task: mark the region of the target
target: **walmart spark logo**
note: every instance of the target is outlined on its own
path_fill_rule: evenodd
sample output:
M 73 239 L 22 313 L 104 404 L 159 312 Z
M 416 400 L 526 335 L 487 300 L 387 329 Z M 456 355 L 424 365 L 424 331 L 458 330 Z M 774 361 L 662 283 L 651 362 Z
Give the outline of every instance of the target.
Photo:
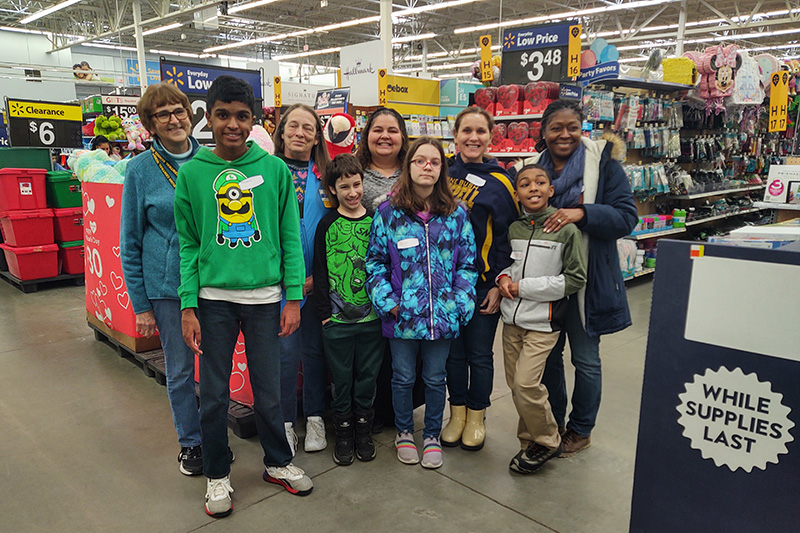
M 180 78 L 185 74 L 182 72 L 178 72 L 174 65 L 170 71 L 169 69 L 165 72 L 166 78 L 164 81 L 178 87 L 178 85 L 184 85 L 184 81 Z
M 516 36 L 518 36 L 514 33 L 515 34 L 509 34 L 504 36 L 504 48 L 508 49 L 509 48 L 513 47 L 516 43 Z
M 13 116 L 20 116 L 23 114 L 24 110 L 24 106 L 22 103 L 16 102 L 12 102 L 10 106 L 10 115 Z

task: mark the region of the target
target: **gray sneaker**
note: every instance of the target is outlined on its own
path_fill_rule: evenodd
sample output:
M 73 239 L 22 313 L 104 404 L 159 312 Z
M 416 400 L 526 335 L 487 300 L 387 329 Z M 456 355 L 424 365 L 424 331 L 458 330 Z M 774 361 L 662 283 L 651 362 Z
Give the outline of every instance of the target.
M 207 479 L 207 491 L 205 497 L 205 510 L 208 515 L 215 518 L 221 518 L 230 515 L 232 511 L 232 503 L 230 494 L 233 492 L 230 482 L 230 477 L 228 476 L 218 479 Z
M 290 464 L 283 467 L 267 467 L 263 475 L 265 481 L 283 486 L 289 492 L 296 495 L 303 496 L 310 494 L 313 489 L 313 481 L 306 475 L 303 470 L 290 463 Z

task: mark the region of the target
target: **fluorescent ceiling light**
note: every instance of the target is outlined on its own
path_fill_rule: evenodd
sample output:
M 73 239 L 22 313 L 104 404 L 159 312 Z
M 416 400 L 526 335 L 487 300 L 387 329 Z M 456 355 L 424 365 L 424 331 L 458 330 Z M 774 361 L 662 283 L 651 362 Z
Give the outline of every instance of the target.
M 481 48 L 468 48 L 450 52 L 446 52 L 446 51 L 430 53 L 425 56 L 429 59 L 440 58 L 459 55 L 466 55 L 479 52 Z M 403 63 L 408 62 L 420 61 L 423 59 L 423 55 L 415 55 L 413 56 L 409 56 L 400 61 Z M 501 45 L 494 45 L 490 48 L 495 51 L 501 49 Z
M 646 62 L 649 58 L 647 57 L 636 57 L 634 58 L 623 58 L 618 60 L 619 63 Z
M 392 13 L 392 17 L 406 17 L 425 12 L 434 10 L 438 10 L 476 2 L 482 0 L 453 0 L 451 1 L 429 4 L 422 6 L 403 10 Z
M 206 48 L 203 51 L 207 53 L 216 52 L 222 50 L 263 43 L 279 41 L 295 37 L 310 35 L 316 33 L 332 31 L 349 27 L 373 23 L 380 22 L 380 15 L 376 15 L 307 29 L 271 36 L 254 39 L 249 39 L 223 45 Z M 392 19 L 410 16 L 418 13 L 442 9 L 474 2 L 482 0 L 452 0 L 450 1 L 402 10 L 392 13 Z M 228 10 L 229 14 L 234 12 L 235 7 Z M 679 1 L 677 0 L 657 0 L 661 2 L 666 1 Z
M 219 54 L 214 54 L 214 57 L 221 59 L 237 61 L 249 62 L 258 61 L 258 60 L 254 58 L 250 58 L 242 56 L 234 56 Z
M 567 11 L 550 15 L 546 15 L 514 20 L 455 29 L 454 33 L 459 34 L 516 26 L 533 23 L 580 17 L 602 13 L 603 14 L 614 11 L 635 9 L 676 2 L 681 0 L 639 0 L 637 1 L 618 4 L 605 5 L 601 7 L 578 10 Z
M 27 24 L 34 21 L 39 19 L 52 13 L 76 4 L 82 0 L 67 0 L 65 1 L 50 7 L 37 12 L 19 21 L 20 24 Z
M 472 75 L 469 73 L 458 73 L 452 74 L 436 74 L 436 77 L 441 79 L 450 78 L 455 78 L 468 77 L 472 78 Z M 472 80 L 476 82 L 478 81 L 476 80 Z
M 448 70 L 453 69 L 470 67 L 475 61 L 469 61 L 467 62 L 457 63 L 453 63 L 449 64 L 428 66 L 428 70 Z
M 246 10 L 262 6 L 273 3 L 279 0 L 260 0 L 245 4 L 239 4 L 228 8 L 228 14 L 232 14 Z
M 401 37 L 397 37 L 392 39 L 392 43 L 395 44 L 410 42 L 415 41 L 431 39 L 437 37 L 437 33 L 426 33 L 424 34 L 414 35 L 410 35 Z
M 148 53 L 159 55 L 163 55 L 183 57 L 197 58 L 201 58 L 200 54 L 191 53 L 187 52 L 181 52 L 166 50 L 150 49 Z
M 181 22 L 174 23 L 159 27 L 148 30 L 142 32 L 142 35 L 145 36 L 150 35 L 169 30 L 178 28 L 182 26 Z
M 340 51 L 342 47 L 336 47 L 332 48 L 318 50 L 308 51 L 299 53 L 282 55 L 276 56 L 272 59 L 279 61 L 282 60 L 299 58 L 325 54 L 332 53 L 336 53 Z
M 127 51 L 136 52 L 137 50 L 135 47 L 131 47 L 115 45 L 100 43 L 81 43 L 81 46 L 92 47 L 98 48 L 111 49 L 123 51 Z
M 4 26 L 0 26 L 0 31 L 5 31 L 22 33 L 40 35 L 52 38 L 54 35 L 52 32 L 23 28 Z M 66 34 L 58 34 L 59 36 L 64 37 L 70 39 L 83 39 L 83 37 L 78 35 Z
M 620 46 L 616 47 L 618 51 L 638 50 L 644 48 L 650 48 L 669 47 L 678 45 L 676 41 L 669 41 L 665 42 L 657 43 L 652 42 L 642 43 L 634 45 Z

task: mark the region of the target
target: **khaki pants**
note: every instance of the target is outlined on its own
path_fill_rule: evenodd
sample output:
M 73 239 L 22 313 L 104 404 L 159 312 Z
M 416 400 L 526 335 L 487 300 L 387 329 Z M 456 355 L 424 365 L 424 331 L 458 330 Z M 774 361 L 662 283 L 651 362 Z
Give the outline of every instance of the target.
M 549 354 L 559 338 L 559 332 L 546 333 L 526 330 L 514 325 L 504 324 L 503 335 L 504 364 L 507 383 L 512 392 L 512 397 L 519 416 L 518 435 L 522 449 L 526 449 L 533 441 L 550 449 L 556 449 L 560 444 L 561 439 L 558 431 L 558 427 L 550 407 L 547 389 L 541 382 L 546 362 Z

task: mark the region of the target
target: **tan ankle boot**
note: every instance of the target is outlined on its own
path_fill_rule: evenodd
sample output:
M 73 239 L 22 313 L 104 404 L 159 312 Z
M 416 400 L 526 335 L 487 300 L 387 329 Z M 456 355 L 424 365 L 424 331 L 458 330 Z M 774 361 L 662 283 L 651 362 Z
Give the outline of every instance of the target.
M 461 439 L 461 449 L 474 451 L 479 450 L 483 447 L 486 431 L 484 421 L 485 409 L 477 410 L 467 409 L 466 422 Z
M 442 445 L 452 447 L 458 446 L 461 442 L 462 435 L 466 422 L 466 413 L 467 409 L 465 405 L 450 405 L 450 418 L 448 424 L 441 433 L 441 441 Z

